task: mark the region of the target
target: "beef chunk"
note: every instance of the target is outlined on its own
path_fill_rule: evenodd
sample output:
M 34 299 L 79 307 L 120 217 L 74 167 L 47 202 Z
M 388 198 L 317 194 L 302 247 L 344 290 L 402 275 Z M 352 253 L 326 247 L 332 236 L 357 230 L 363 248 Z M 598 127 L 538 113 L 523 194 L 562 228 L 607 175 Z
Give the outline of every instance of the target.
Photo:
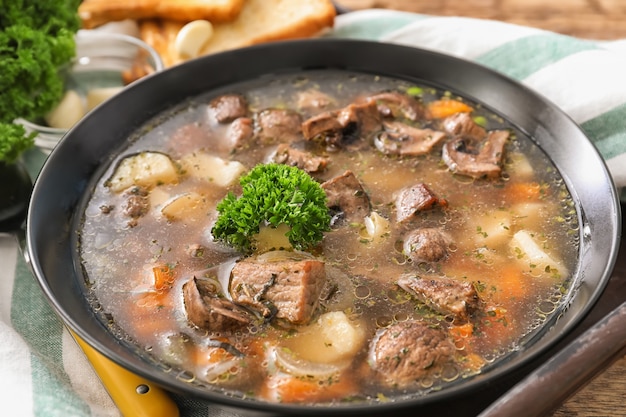
M 336 177 L 321 184 L 321 186 L 326 193 L 328 199 L 327 204 L 329 208 L 338 210 L 343 213 L 344 218 L 351 222 L 362 222 L 364 217 L 370 214 L 371 204 L 368 196 L 357 177 L 350 170 L 341 175 Z
M 466 322 L 470 314 L 478 307 L 479 297 L 473 284 L 469 282 L 446 277 L 427 277 L 403 276 L 398 281 L 398 285 L 434 310 L 442 314 L 452 316 L 456 322 Z
M 225 94 L 215 98 L 209 103 L 209 107 L 216 120 L 220 123 L 229 123 L 238 118 L 246 116 L 248 112 L 248 107 L 246 99 L 242 96 L 238 94 Z
M 474 122 L 469 113 L 461 112 L 446 118 L 443 122 L 443 129 L 451 135 L 465 138 L 469 138 L 475 140 L 483 140 L 487 134 L 484 128 Z
M 238 150 L 246 147 L 251 144 L 254 134 L 254 128 L 253 119 L 246 117 L 241 117 L 234 120 L 229 126 L 226 132 L 227 140 L 232 150 Z
M 183 298 L 185 308 L 189 322 L 199 328 L 216 332 L 225 332 L 234 331 L 248 326 L 253 320 L 254 316 L 244 309 L 236 305 L 232 302 L 224 298 L 219 297 L 217 292 L 213 285 L 210 281 L 198 279 L 194 277 L 183 285 Z
M 448 336 L 447 332 L 439 328 L 434 328 L 423 322 L 413 320 L 397 323 L 380 331 L 372 342 L 371 349 L 372 366 L 378 373 L 386 384 L 401 388 L 409 387 L 417 383 L 422 377 L 428 377 L 439 370 L 442 365 L 452 361 L 455 350 L 453 343 Z
M 308 152 L 293 148 L 287 144 L 280 144 L 271 158 L 272 163 L 273 162 L 297 167 L 309 173 L 314 173 L 322 171 L 327 166 L 327 159 L 323 157 L 317 157 Z
M 509 136 L 509 132 L 504 130 L 489 131 L 486 139 L 478 150 L 471 146 L 474 145 L 463 139 L 459 139 L 446 143 L 443 148 L 442 154 L 442 158 L 451 171 L 454 173 L 465 175 L 475 178 L 495 178 L 499 176 L 501 172 L 501 166 L 504 153 L 504 147 Z
M 323 133 L 340 133 L 344 126 L 342 126 L 337 117 L 338 112 L 334 111 L 325 111 L 309 118 L 302 123 L 302 131 L 305 138 L 309 140 Z
M 381 125 L 380 116 L 377 109 L 376 104 L 372 99 L 351 104 L 339 110 L 323 112 L 306 120 L 302 123 L 302 131 L 305 138 L 311 140 L 321 136 L 329 148 L 340 148 L 349 144 L 353 141 L 380 129 Z
M 416 121 L 423 118 L 425 113 L 423 105 L 413 97 L 397 92 L 384 92 L 368 97 L 369 100 L 373 100 L 376 104 L 379 112 L 382 116 L 387 117 L 399 118 L 402 117 L 412 121 Z
M 416 128 L 400 122 L 394 121 L 384 123 L 384 130 L 375 138 L 374 143 L 377 149 L 385 154 L 413 156 L 423 155 L 428 153 L 447 136 L 444 132 L 427 129 Z
M 437 262 L 447 258 L 450 239 L 441 229 L 435 228 L 421 228 L 410 232 L 404 236 L 403 250 L 405 255 L 409 257 L 414 262 Z
M 367 101 L 357 102 L 349 105 L 340 110 L 337 117 L 341 125 L 345 128 L 350 128 L 359 132 L 361 136 L 367 136 L 368 134 L 381 128 L 381 120 L 375 100 L 365 100 Z
M 277 142 L 294 142 L 301 139 L 301 129 L 302 119 L 300 114 L 292 110 L 280 109 L 265 109 L 256 114 L 256 135 L 259 141 L 266 144 Z
M 403 189 L 397 194 L 395 202 L 396 210 L 396 218 L 398 222 L 402 222 L 414 216 L 417 212 L 431 209 L 436 205 L 444 206 L 447 204 L 445 200 L 439 198 L 424 184 L 420 183 Z
M 312 259 L 294 260 L 288 259 L 272 262 L 266 262 L 253 258 L 246 258 L 236 263 L 231 273 L 230 292 L 234 302 L 260 311 L 262 315 L 268 318 L 274 317 L 298 324 L 308 323 L 313 315 L 319 303 L 319 298 L 326 279 L 324 262 Z
M 148 190 L 142 187 L 134 186 L 126 190 L 123 195 L 127 199 L 123 207 L 123 214 L 133 219 L 136 219 L 141 217 L 148 213 L 150 206 Z

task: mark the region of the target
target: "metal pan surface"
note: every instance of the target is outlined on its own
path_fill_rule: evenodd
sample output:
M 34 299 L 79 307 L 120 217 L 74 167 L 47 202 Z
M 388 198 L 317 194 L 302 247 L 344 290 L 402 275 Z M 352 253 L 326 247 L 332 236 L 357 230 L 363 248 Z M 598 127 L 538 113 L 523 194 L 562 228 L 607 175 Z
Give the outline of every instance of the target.
M 621 226 L 619 200 L 611 177 L 602 158 L 580 128 L 562 111 L 539 94 L 500 74 L 471 62 L 429 51 L 404 46 L 357 40 L 316 39 L 273 43 L 223 53 L 197 59 L 142 79 L 93 111 L 71 129 L 47 159 L 35 184 L 27 220 L 27 251 L 35 274 L 45 294 L 62 320 L 89 344 L 120 365 L 172 391 L 221 404 L 227 407 L 262 415 L 295 414 L 307 415 L 388 413 L 448 401 L 492 384 L 524 365 L 555 344 L 584 318 L 601 294 L 610 276 L 618 252 Z M 235 83 L 268 75 L 310 69 L 336 69 L 376 74 L 424 83 L 448 90 L 488 107 L 535 141 L 552 160 L 561 174 L 575 201 L 580 230 L 580 258 L 568 304 L 557 320 L 548 322 L 526 347 L 485 373 L 439 392 L 376 404 L 354 404 L 343 407 L 301 406 L 259 403 L 231 397 L 204 389 L 178 379 L 119 342 L 94 314 L 82 291 L 82 272 L 77 258 L 76 237 L 81 202 L 89 192 L 100 171 L 124 148 L 127 138 L 145 122 L 187 98 Z

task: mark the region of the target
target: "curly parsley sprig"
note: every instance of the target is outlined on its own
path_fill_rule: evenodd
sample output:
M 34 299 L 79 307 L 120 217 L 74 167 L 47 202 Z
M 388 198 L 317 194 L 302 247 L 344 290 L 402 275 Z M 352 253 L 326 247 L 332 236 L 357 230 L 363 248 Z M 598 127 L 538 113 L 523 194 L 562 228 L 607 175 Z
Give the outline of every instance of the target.
M 21 125 L 12 124 L 17 117 L 32 120 L 45 116 L 61 100 L 63 93 L 63 80 L 59 70 L 69 63 L 75 55 L 75 35 L 81 25 L 77 11 L 80 0 L 15 0 L 3 2 L 0 17 L 0 101 L 0 161 L 12 162 L 25 150 L 33 145 L 35 135 L 26 135 L 25 130 Z
M 327 198 L 323 189 L 310 175 L 298 168 L 275 163 L 257 165 L 247 174 L 239 178 L 243 193 L 238 197 L 231 191 L 217 206 L 219 215 L 212 231 L 214 238 L 244 252 L 251 252 L 254 248 L 253 236 L 259 232 L 260 226 L 265 225 L 276 227 L 285 223 L 290 229 L 286 235 L 295 249 L 305 250 L 321 241 L 324 232 L 330 230 L 330 216 L 326 204 Z

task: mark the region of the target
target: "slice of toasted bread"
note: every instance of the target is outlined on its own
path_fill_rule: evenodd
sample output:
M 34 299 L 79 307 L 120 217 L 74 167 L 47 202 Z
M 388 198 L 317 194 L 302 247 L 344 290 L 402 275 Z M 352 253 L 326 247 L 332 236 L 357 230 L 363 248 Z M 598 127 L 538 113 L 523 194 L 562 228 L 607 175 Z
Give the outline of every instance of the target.
M 214 30 L 211 38 L 200 51 L 200 55 L 205 55 L 231 49 L 272 41 L 312 37 L 333 26 L 336 13 L 333 3 L 329 0 L 246 0 L 237 18 L 231 22 L 225 23 L 217 23 L 213 25 Z M 154 48 L 161 56 L 166 67 L 174 65 L 184 61 L 175 50 L 174 43 L 179 30 L 185 24 L 168 20 L 145 20 L 139 22 L 140 32 L 140 37 Z
M 187 22 L 198 19 L 204 19 L 214 22 L 224 22 L 234 20 L 240 12 L 245 0 L 83 0 L 78 9 L 78 13 L 84 28 L 89 29 L 97 27 L 109 22 L 130 19 L 164 18 L 170 20 Z

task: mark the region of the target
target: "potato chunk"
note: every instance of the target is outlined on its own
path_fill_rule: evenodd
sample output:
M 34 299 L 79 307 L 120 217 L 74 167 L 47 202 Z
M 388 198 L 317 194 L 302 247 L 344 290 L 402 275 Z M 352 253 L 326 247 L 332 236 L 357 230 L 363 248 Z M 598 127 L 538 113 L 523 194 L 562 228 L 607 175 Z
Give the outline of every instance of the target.
M 207 208 L 206 199 L 200 194 L 193 192 L 188 192 L 174 197 L 165 203 L 161 209 L 161 213 L 170 221 L 183 221 L 186 223 L 191 223 L 206 216 Z
M 350 320 L 346 314 L 340 311 L 333 311 L 321 315 L 317 322 L 309 326 L 300 333 L 287 341 L 288 347 L 302 359 L 317 363 L 335 363 L 351 357 L 361 349 L 365 340 L 365 332 L 363 326 L 358 322 Z
M 107 182 L 107 186 L 114 192 L 120 192 L 131 186 L 141 186 L 151 188 L 157 185 L 165 183 L 175 183 L 178 179 L 178 173 L 175 165 L 169 156 L 165 154 L 157 152 L 141 152 L 141 153 L 126 157 L 120 162 L 111 178 Z
M 254 236 L 253 239 L 255 243 L 256 251 L 259 253 L 263 253 L 273 249 L 278 249 L 283 248 L 288 249 L 293 248 L 286 234 L 291 230 L 289 226 L 285 224 L 281 224 L 276 227 L 261 225 L 259 229 L 259 233 Z
M 225 187 L 235 182 L 243 173 L 246 169 L 244 165 L 236 161 L 230 161 L 202 152 L 197 152 L 184 157 L 180 161 L 183 168 L 187 174 L 194 178 L 211 182 L 219 186 Z

